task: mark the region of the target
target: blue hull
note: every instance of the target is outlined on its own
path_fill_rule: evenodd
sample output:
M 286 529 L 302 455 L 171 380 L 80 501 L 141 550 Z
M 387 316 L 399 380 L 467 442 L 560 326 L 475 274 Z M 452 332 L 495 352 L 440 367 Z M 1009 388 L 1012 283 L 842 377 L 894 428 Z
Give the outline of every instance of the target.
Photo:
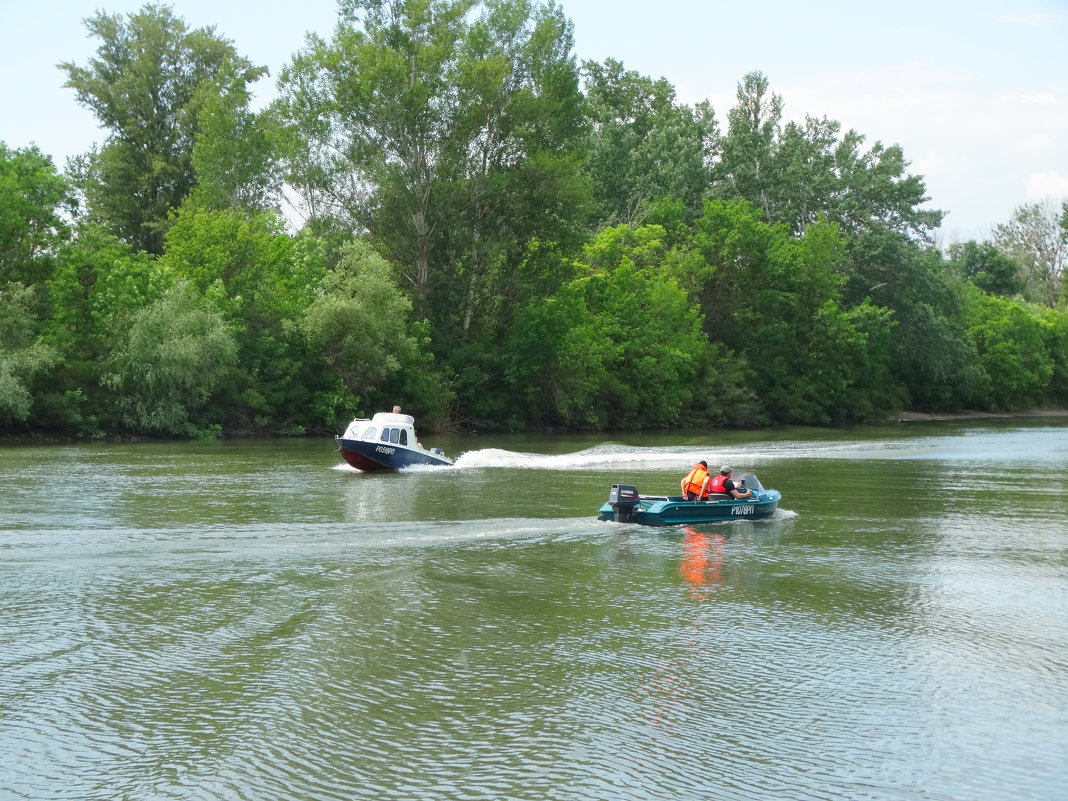
M 750 499 L 730 499 L 724 498 L 706 501 L 686 501 L 680 496 L 639 496 L 636 504 L 629 508 L 618 511 L 608 502 L 599 509 L 598 520 L 613 521 L 619 517 L 620 521 L 649 526 L 689 525 L 732 520 L 765 518 L 774 514 L 782 495 L 776 490 L 762 490 Z
M 350 439 L 336 437 L 340 453 L 349 465 L 362 471 L 371 472 L 397 470 L 417 465 L 450 466 L 454 463 L 446 457 L 430 451 L 382 442 Z

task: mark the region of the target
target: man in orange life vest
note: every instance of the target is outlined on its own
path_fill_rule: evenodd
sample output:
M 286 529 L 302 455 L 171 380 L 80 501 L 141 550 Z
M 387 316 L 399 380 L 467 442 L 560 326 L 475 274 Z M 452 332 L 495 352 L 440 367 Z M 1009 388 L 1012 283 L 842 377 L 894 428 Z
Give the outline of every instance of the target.
M 708 471 L 706 462 L 702 460 L 681 480 L 682 497 L 687 500 L 707 499 L 709 490 L 710 477 Z
M 720 469 L 719 474 L 712 479 L 709 489 L 710 492 L 719 493 L 725 493 L 730 497 L 736 499 L 746 499 L 752 497 L 752 490 L 744 488 L 744 482 L 738 485 L 730 478 L 732 471 L 729 466 L 724 465 Z

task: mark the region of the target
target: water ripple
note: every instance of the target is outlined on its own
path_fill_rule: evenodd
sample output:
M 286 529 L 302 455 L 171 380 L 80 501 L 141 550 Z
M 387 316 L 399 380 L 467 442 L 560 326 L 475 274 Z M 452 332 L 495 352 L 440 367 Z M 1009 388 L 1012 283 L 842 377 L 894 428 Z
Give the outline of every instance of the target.
M 143 492 L 167 493 L 165 472 L 184 462 L 89 449 L 73 480 L 103 474 L 105 491 L 79 485 L 72 493 L 86 508 L 43 503 L 62 481 L 45 467 L 30 465 L 0 515 L 0 797 L 94 801 L 117 798 L 288 801 L 331 799 L 746 799 L 1052 800 L 1068 782 L 1063 731 L 1068 714 L 1068 572 L 1063 473 L 1031 478 L 1010 512 L 1001 501 L 1024 472 L 988 476 L 980 450 L 1033 448 L 989 433 L 966 438 L 959 458 L 941 458 L 952 440 L 829 443 L 813 451 L 768 443 L 722 446 L 786 465 L 779 476 L 794 512 L 771 521 L 661 530 L 595 522 L 604 478 L 545 464 L 509 474 L 522 497 L 502 499 L 495 475 L 480 468 L 379 479 L 296 463 L 290 472 L 244 455 L 203 480 L 216 497 L 196 502 L 186 523 L 176 510 L 192 500 L 192 479 L 175 490 L 149 525 Z M 439 503 L 458 485 L 465 489 L 463 507 Z M 191 449 L 192 477 L 204 475 L 203 450 Z M 584 460 L 624 451 L 609 445 L 583 454 Z M 807 493 L 810 483 L 843 491 Z

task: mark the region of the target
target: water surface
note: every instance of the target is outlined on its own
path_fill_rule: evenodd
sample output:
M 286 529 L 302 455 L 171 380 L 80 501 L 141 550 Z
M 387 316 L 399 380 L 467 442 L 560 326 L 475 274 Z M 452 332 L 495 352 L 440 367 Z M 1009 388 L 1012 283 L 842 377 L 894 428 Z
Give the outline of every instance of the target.
M 472 437 L 441 441 L 457 466 L 372 476 L 347 468 L 328 440 L 0 447 L 0 797 L 35 799 L 1060 799 L 1068 780 L 1068 425 L 1046 422 L 994 422 L 616 437 Z M 752 470 L 784 495 L 773 519 L 660 529 L 597 522 L 594 517 L 612 482 L 636 484 L 642 492 L 673 492 L 694 460 Z

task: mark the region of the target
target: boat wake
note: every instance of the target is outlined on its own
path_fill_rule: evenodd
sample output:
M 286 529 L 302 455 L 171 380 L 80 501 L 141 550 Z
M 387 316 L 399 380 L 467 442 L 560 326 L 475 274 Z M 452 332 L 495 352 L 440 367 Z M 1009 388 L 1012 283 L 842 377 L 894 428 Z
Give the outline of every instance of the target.
M 507 468 L 553 470 L 576 470 L 617 469 L 621 467 L 639 470 L 645 469 L 652 470 L 676 469 L 679 464 L 706 457 L 710 449 L 682 448 L 645 448 L 612 444 L 603 444 L 584 450 L 563 454 L 542 454 L 518 452 L 492 448 L 465 452 L 455 460 L 454 468 L 462 469 L 485 468 Z
M 787 458 L 842 458 L 842 449 L 831 443 L 780 442 L 758 444 L 747 447 L 642 447 L 608 443 L 569 453 L 549 454 L 513 451 L 495 448 L 466 451 L 456 458 L 452 467 L 413 465 L 401 469 L 405 473 L 506 468 L 559 471 L 659 471 L 679 469 L 679 465 L 688 465 L 700 460 L 716 463 L 741 464 L 754 467 Z M 869 454 L 849 453 L 854 458 L 890 458 L 879 449 L 873 449 Z M 335 466 L 337 470 L 359 472 L 343 463 Z
M 742 443 L 699 444 L 691 446 L 644 447 L 611 442 L 568 453 L 556 454 L 522 452 L 496 448 L 477 449 L 462 453 L 451 467 L 416 465 L 404 468 L 403 472 L 441 471 L 498 468 L 567 471 L 653 471 L 676 470 L 700 460 L 713 464 L 744 465 L 751 470 L 783 460 L 807 459 L 904 460 L 986 460 L 995 456 L 1001 460 L 1048 461 L 1061 464 L 1064 456 L 1050 443 L 1063 442 L 1063 429 L 1055 430 L 1059 437 L 1050 437 L 1051 429 L 1033 431 L 1026 449 L 1005 450 L 1002 439 L 1016 432 L 964 431 L 957 435 L 863 440 L 785 440 Z M 348 465 L 338 465 L 336 469 L 349 470 Z

